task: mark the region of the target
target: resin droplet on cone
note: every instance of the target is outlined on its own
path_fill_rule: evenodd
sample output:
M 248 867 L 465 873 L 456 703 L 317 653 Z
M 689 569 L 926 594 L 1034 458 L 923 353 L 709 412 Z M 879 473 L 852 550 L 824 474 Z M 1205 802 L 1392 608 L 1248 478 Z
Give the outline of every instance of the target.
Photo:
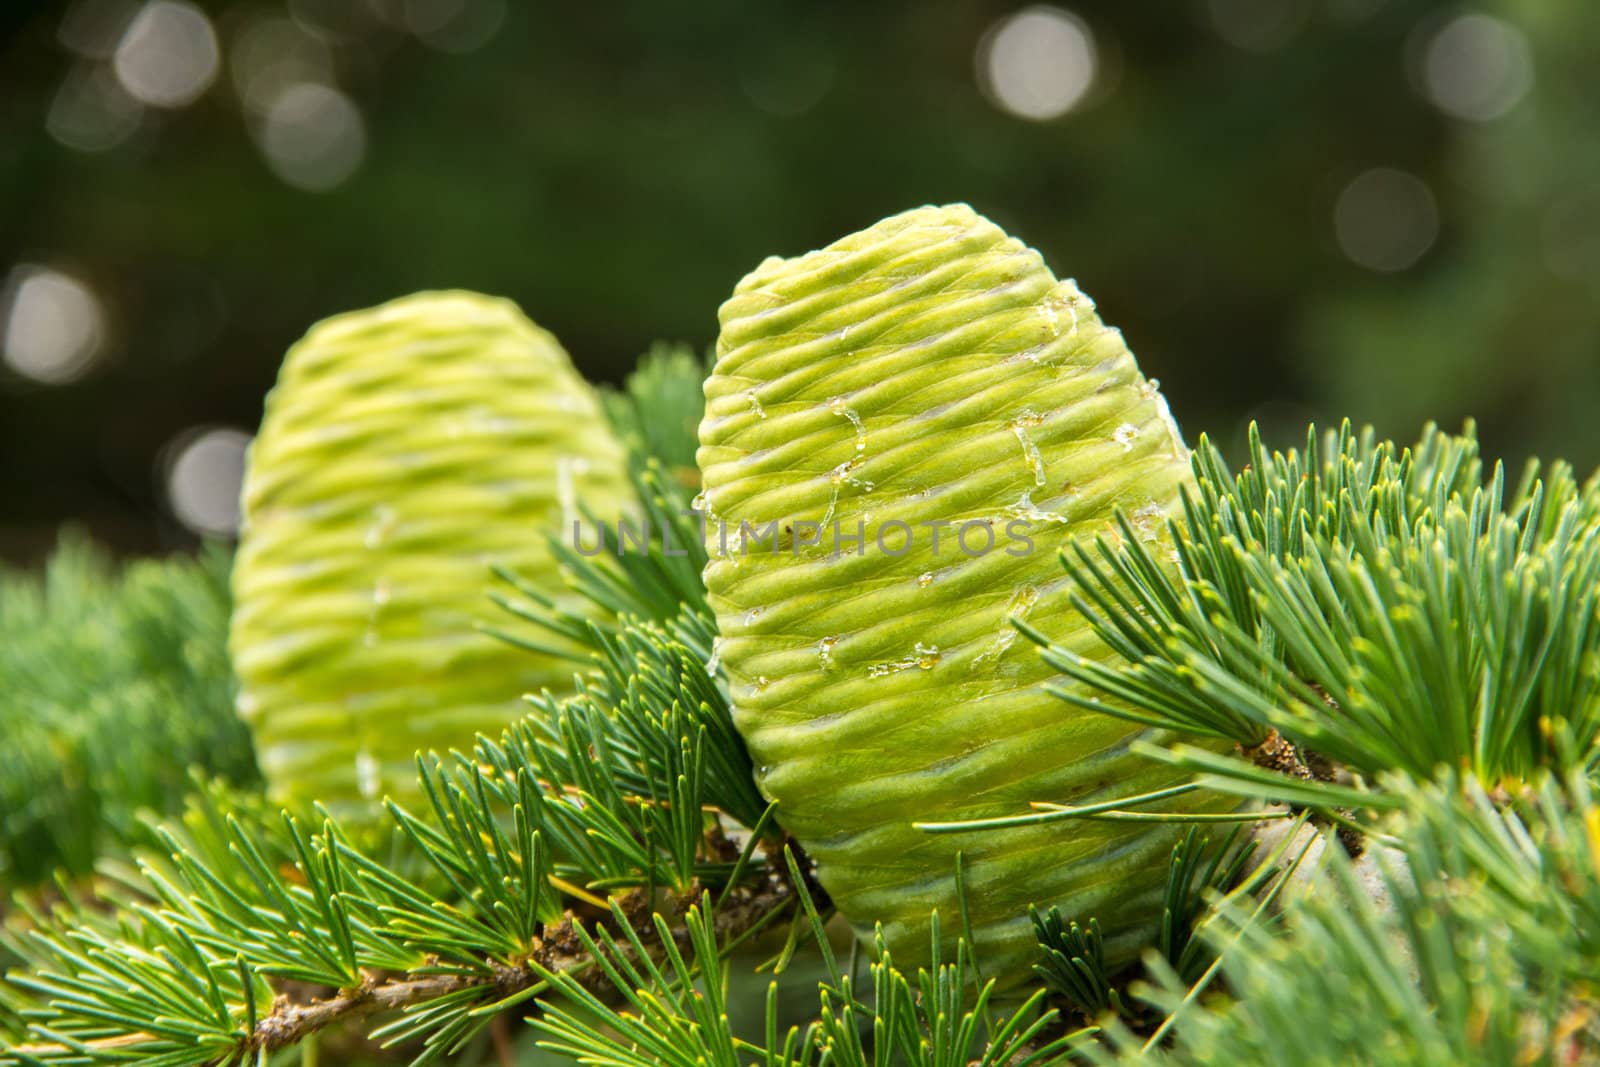
M 232 582 L 236 604 L 229 642 L 241 684 L 240 711 L 253 728 L 260 762 L 272 792 L 280 800 L 331 802 L 347 811 L 368 810 L 384 794 L 408 801 L 416 794 L 415 751 L 470 746 L 477 731 L 496 732 L 523 714 L 522 693 L 571 685 L 571 664 L 516 649 L 477 630 L 495 612 L 487 597 L 491 563 L 502 563 L 556 594 L 562 589 L 545 537 L 570 530 L 580 502 L 600 517 L 616 517 L 629 497 L 621 449 L 609 432 L 596 397 L 551 335 L 535 326 L 509 301 L 461 292 L 419 294 L 321 322 L 289 351 L 251 451 L 244 489 L 244 525 Z
M 1119 719 L 1075 709 L 1044 691 L 1061 681 L 1007 621 L 1015 615 L 1086 655 L 1109 655 L 1071 605 L 1058 550 L 1071 539 L 1113 533 L 1115 508 L 1128 513 L 1140 537 L 1165 540 L 1164 518 L 1189 475 L 1188 454 L 1159 394 L 1074 282 L 1058 282 L 1037 254 L 964 206 L 914 209 L 795 260 L 770 259 L 742 281 L 720 312 L 722 328 L 700 433 L 703 505 L 718 536 L 705 575 L 736 716 L 780 821 L 817 861 L 821 883 L 863 936 L 881 921 L 899 962 L 926 959 L 929 911 L 939 908 L 947 935 L 960 931 L 954 868 L 959 849 L 983 972 L 1011 986 L 1025 979 L 1037 951 L 1026 906 L 1059 904 L 1068 917 L 1099 917 L 1113 961 L 1124 961 L 1154 934 L 1168 857 L 1179 827 L 1093 821 L 936 836 L 911 824 L 1025 814 L 1030 801 L 1095 802 L 1175 784 L 1175 772 L 1127 752 L 1138 731 Z M 759 536 L 775 520 L 776 538 Z

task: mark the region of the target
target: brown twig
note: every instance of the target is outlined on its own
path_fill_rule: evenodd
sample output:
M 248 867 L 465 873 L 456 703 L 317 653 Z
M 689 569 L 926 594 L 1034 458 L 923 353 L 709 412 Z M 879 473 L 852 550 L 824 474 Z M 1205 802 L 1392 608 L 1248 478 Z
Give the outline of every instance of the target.
M 334 1025 L 398 1010 L 469 988 L 482 988 L 486 996 L 498 1000 L 528 990 L 545 980 L 541 971 L 572 976 L 585 990 L 603 1000 L 615 999 L 616 991 L 574 930 L 575 916 L 569 911 L 560 922 L 547 925 L 541 937 L 536 938 L 524 962 L 513 965 L 493 961 L 487 975 L 435 975 L 416 978 L 371 976 L 357 987 L 314 1002 L 299 1003 L 281 994 L 250 1035 L 227 1054 L 209 1061 L 211 1065 L 254 1059 L 255 1053 L 281 1050 Z M 743 935 L 795 898 L 785 876 L 771 871 L 761 883 L 732 891 L 715 914 L 715 930 L 719 940 Z M 622 902 L 651 961 L 661 962 L 667 951 L 648 918 L 651 903 L 642 892 L 634 892 Z M 156 1040 L 150 1034 L 134 1033 L 84 1043 L 93 1048 L 132 1048 Z M 9 1050 L 34 1057 L 70 1051 L 59 1044 L 20 1045 Z M 675 922 L 671 933 L 677 949 L 689 948 L 688 930 Z M 624 942 L 620 962 L 637 963 L 635 950 Z
M 470 987 L 482 987 L 496 999 L 503 999 L 543 982 L 541 970 L 560 975 L 572 975 L 585 990 L 605 1000 L 616 995 L 610 981 L 576 935 L 570 913 L 535 940 L 527 962 L 515 967 L 497 963 L 489 976 L 439 976 L 375 983 L 311 1005 L 293 1005 L 282 1011 L 277 1008 L 259 1023 L 244 1051 L 274 1051 L 300 1042 L 305 1036 L 339 1022 L 403 1008 Z M 768 878 L 761 886 L 734 892 L 715 915 L 715 928 L 719 939 L 737 936 L 792 900 L 792 893 L 780 879 Z M 648 919 L 649 907 L 644 895 L 636 892 L 623 902 L 651 959 L 658 962 L 667 954 Z M 680 924 L 673 927 L 673 939 L 680 950 L 688 945 L 688 931 Z M 623 962 L 634 963 L 632 946 L 622 945 Z

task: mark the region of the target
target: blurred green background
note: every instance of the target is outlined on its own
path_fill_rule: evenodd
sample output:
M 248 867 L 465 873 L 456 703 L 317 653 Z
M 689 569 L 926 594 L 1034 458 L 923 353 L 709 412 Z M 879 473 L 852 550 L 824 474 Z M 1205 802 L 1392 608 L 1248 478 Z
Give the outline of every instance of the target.
M 69 3 L 0 3 L 0 559 L 37 560 L 69 519 L 124 553 L 176 547 L 231 526 L 241 452 L 283 351 L 315 318 L 425 287 L 462 286 L 510 296 L 561 338 L 590 377 L 615 381 L 654 338 L 712 343 L 718 303 L 764 255 L 799 253 L 916 203 L 964 199 L 1040 249 L 1057 272 L 1076 277 L 1163 385 L 1190 439 L 1204 429 L 1234 447 L 1250 417 L 1292 440 L 1307 420 L 1348 416 L 1398 436 L 1474 414 L 1491 455 L 1565 455 L 1586 470 L 1600 459 L 1600 5 L 1509 0 L 1466 7 L 1404 0 L 1065 1 L 1058 5 L 922 3 L 545 3 L 516 0 L 79 0 Z

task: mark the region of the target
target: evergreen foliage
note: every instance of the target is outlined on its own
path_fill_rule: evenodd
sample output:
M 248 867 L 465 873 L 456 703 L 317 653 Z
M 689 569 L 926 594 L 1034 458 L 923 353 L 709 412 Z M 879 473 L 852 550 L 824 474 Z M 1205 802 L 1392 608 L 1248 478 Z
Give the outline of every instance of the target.
M 1600 1057 L 1600 991 L 1595 984 L 1600 932 L 1600 815 L 1589 782 L 1573 777 L 1562 789 L 1554 780 L 1511 801 L 1493 799 L 1469 778 L 1447 776 L 1435 785 L 1390 784 L 1408 812 L 1396 830 L 1404 846 L 1363 879 L 1337 849 L 1327 860 L 1315 894 L 1294 898 L 1280 922 L 1261 923 L 1239 908 L 1224 909 L 1216 941 L 1226 946 L 1220 970 L 1234 1003 L 1214 1011 L 1191 999 L 1191 986 L 1167 969 L 1139 993 L 1176 1020 L 1171 1045 L 1152 1042 L 1115 1023 L 1108 1044 L 1084 1050 L 1098 1067 L 1137 1062 L 1165 1067 L 1208 1064 L 1381 1064 L 1396 1067 L 1441 1067 L 1460 1064 L 1535 1065 L 1592 1064 Z M 1375 884 L 1386 904 L 1374 904 Z
M 471 753 L 418 760 L 428 812 L 416 815 L 391 802 L 388 810 L 418 863 L 405 864 L 342 830 L 334 820 L 237 814 L 213 792 L 191 810 L 183 826 L 158 830 L 165 851 L 110 879 L 93 898 L 70 895 L 11 938 L 27 969 L 11 982 L 10 1008 L 35 1037 L 0 1062 L 120 1062 L 137 1048 L 138 1062 L 169 1065 L 249 1062 L 335 1023 L 395 1008 L 373 1035 L 391 1043 L 421 1040 L 416 1062 L 434 1062 L 475 1035 L 499 1008 L 544 991 L 548 973 L 591 974 L 595 961 L 578 949 L 578 927 L 591 913 L 621 925 L 647 911 L 661 888 L 671 901 L 698 888 L 716 888 L 742 932 L 772 920 L 792 903 L 789 891 L 727 842 L 706 812 L 713 795 L 752 803 L 761 822 L 747 763 L 723 764 L 713 730 L 691 718 L 719 714 L 704 702 L 705 666 L 667 641 L 652 642 L 611 645 L 611 670 L 658 683 L 663 715 L 639 699 L 601 710 L 587 692 L 561 705 L 559 719 L 536 726 L 537 716 Z M 324 991 L 320 1005 L 274 999 L 285 982 Z M 644 955 L 673 942 L 652 940 Z
M 1385 773 L 1426 781 L 1443 768 L 1464 770 L 1490 786 L 1547 771 L 1593 774 L 1600 752 L 1600 488 L 1576 482 L 1569 465 L 1531 463 L 1514 484 L 1498 464 L 1487 476 L 1470 428 L 1457 438 L 1430 429 L 1408 450 L 1346 426 L 1322 439 L 1310 429 L 1304 451 L 1268 452 L 1252 429 L 1249 465 L 1236 474 L 1204 438 L 1193 458 L 1198 484 L 1174 526 L 1177 568 L 1162 566 L 1127 523 L 1097 547 L 1078 544 L 1066 562 L 1079 587 L 1078 603 L 1099 634 L 1121 655 L 1109 663 L 1086 660 L 1025 626 L 1057 669 L 1131 705 L 1127 709 L 1063 688 L 1062 699 L 1193 737 L 1235 741 L 1258 765 L 1184 745 L 1166 757 L 1200 772 L 1206 785 L 1333 810 L 1396 807 L 1398 799 L 1377 795 Z M 1339 767 L 1341 782 L 1312 770 L 1330 759 Z
M 0 570 L 0 877 L 0 893 L 38 882 L 59 866 L 75 876 L 89 873 L 98 855 L 144 838 L 138 810 L 175 811 L 190 786 L 186 770 L 192 764 L 244 785 L 256 779 L 249 738 L 233 712 L 233 688 L 226 649 L 229 557 L 215 548 L 195 560 L 143 561 L 119 568 L 79 537 L 68 534 L 40 576 Z
M 1484 477 L 1473 441 L 1430 433 L 1410 451 L 1346 430 L 1299 453 L 1255 452 L 1237 475 L 1202 444 L 1171 574 L 1127 531 L 1068 559 L 1083 605 L 1123 658 L 1086 664 L 1039 638 L 1056 667 L 1132 704 L 1128 714 L 1171 730 L 1177 747 L 1147 753 L 1191 768 L 1202 782 L 1286 805 L 1228 817 L 1294 819 L 1276 847 L 1261 848 L 1236 827 L 1198 826 L 1172 851 L 1162 929 L 1133 971 L 1107 973 L 1097 916 L 1036 912 L 1038 988 L 1000 1002 L 966 938 L 941 954 L 938 924 L 966 924 L 965 913 L 935 916 L 931 967 L 902 969 L 880 942 L 870 963 L 835 950 L 831 906 L 756 790 L 717 675 L 709 617 L 696 580 L 702 557 L 680 485 L 644 454 L 631 463 L 646 519 L 678 523 L 685 554 L 557 551 L 571 586 L 607 611 L 587 617 L 502 574 L 506 640 L 581 650 L 575 696 L 534 695 L 527 719 L 468 751 L 419 757 L 424 808 L 390 807 L 390 835 L 351 832 L 317 811 L 280 815 L 249 791 L 203 788 L 180 818 L 149 823 L 157 848 L 12 911 L 5 942 L 22 959 L 0 990 L 0 1064 L 264 1064 L 339 1031 L 362 1032 L 414 1062 L 483 1063 L 493 1020 L 526 1017 L 546 1050 L 592 1065 L 1055 1064 L 1576 1064 L 1600 1058 L 1600 809 L 1595 806 L 1595 496 L 1560 465 L 1511 487 L 1497 470 Z M 1079 809 L 1042 797 L 1029 819 L 1171 818 L 1155 795 Z M 802 957 L 822 967 L 806 1016 L 788 1014 Z M 1204 757 L 1184 737 L 1237 741 L 1237 756 Z M 648 421 L 652 402 L 681 406 L 666 389 L 633 394 Z M 756 1027 L 739 1024 L 739 1000 L 758 999 Z
M 704 405 L 703 382 L 708 371 L 707 362 L 685 345 L 657 343 L 641 357 L 638 367 L 627 377 L 622 389 L 602 392 L 602 402 L 607 416 L 618 436 L 627 444 L 636 462 L 652 458 L 671 469 L 691 474 L 690 486 L 699 484 L 695 453 L 698 446 L 697 433 Z

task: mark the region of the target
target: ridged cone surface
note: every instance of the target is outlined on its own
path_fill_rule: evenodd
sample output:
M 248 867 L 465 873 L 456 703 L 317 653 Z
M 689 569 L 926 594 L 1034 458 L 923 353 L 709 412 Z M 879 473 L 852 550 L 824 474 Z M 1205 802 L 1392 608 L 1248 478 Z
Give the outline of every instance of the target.
M 488 595 L 491 562 L 503 563 L 556 594 L 562 587 L 544 537 L 570 529 L 580 502 L 602 517 L 615 518 L 628 498 L 622 453 L 602 418 L 597 398 L 552 336 L 530 323 L 510 301 L 461 292 L 423 293 L 321 322 L 288 352 L 249 456 L 244 492 L 244 524 L 233 577 L 235 607 L 229 643 L 241 684 L 239 710 L 253 728 L 260 762 L 273 794 L 281 800 L 323 800 L 348 813 L 370 811 L 382 795 L 410 802 L 416 795 L 415 751 L 469 746 L 478 731 L 496 732 L 524 713 L 523 692 L 570 687 L 572 666 L 514 648 L 476 629 L 496 616 Z
M 953 835 L 928 835 L 911 823 L 1025 814 L 1031 801 L 1091 803 L 1175 784 L 1176 773 L 1127 751 L 1138 731 L 1111 716 L 1076 710 L 1043 690 L 1062 681 L 1006 621 L 1015 615 L 1087 656 L 1110 655 L 1072 606 L 1058 551 L 1070 539 L 1115 533 L 1114 509 L 1123 509 L 1143 539 L 1166 542 L 1165 517 L 1190 475 L 1186 449 L 1159 393 L 1073 282 L 1056 280 L 1037 254 L 964 206 L 913 209 L 795 260 L 767 259 L 725 302 L 698 455 L 713 555 L 705 574 L 736 719 L 781 822 L 817 860 L 821 883 L 863 936 L 881 921 L 898 962 L 926 959 L 931 909 L 952 939 L 961 927 L 953 869 L 960 849 L 980 965 L 1006 987 L 1024 980 L 1037 951 L 1025 908 L 1058 904 L 1070 918 L 1099 917 L 1113 961 L 1124 961 L 1153 935 L 1169 852 L 1182 828 L 1150 823 L 1086 822 Z M 781 533 L 773 551 L 758 535 L 775 518 L 790 532 L 796 520 L 822 523 L 819 545 L 796 548 L 794 532 Z M 968 529 L 969 556 L 955 541 L 963 522 L 992 523 L 994 548 L 983 555 L 982 527 Z M 1007 533 L 1012 521 L 1022 520 L 1033 551 Z M 929 521 L 949 521 L 934 552 Z M 866 522 L 865 551 L 846 540 Z

